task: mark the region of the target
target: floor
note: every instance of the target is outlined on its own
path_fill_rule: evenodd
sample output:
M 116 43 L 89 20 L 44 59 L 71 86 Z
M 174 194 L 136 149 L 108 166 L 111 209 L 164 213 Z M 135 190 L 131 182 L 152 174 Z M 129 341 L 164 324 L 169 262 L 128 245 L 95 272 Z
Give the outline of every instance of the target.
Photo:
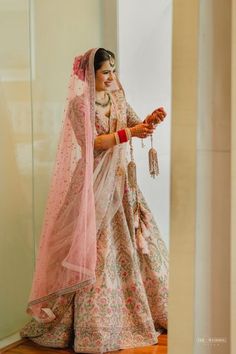
M 42 353 L 47 354 L 45 353 L 52 354 L 68 354 L 73 353 L 75 352 L 71 349 L 54 349 L 42 347 L 37 345 L 32 342 L 27 340 L 23 343 L 21 343 L 17 346 L 6 351 L 4 351 L 4 353 L 11 354 L 38 354 Z M 108 352 L 111 354 L 167 354 L 167 334 L 163 334 L 158 337 L 158 344 L 153 346 L 141 347 L 143 348 L 127 349 L 118 351 Z

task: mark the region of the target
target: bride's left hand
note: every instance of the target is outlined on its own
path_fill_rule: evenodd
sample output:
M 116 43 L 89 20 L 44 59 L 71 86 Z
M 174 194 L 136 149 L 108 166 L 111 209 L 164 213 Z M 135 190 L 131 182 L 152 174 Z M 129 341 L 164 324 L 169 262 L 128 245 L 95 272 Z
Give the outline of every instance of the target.
M 163 121 L 167 114 L 164 109 L 163 107 L 159 107 L 150 114 L 145 120 L 145 122 L 151 125 L 155 125 L 161 123 Z

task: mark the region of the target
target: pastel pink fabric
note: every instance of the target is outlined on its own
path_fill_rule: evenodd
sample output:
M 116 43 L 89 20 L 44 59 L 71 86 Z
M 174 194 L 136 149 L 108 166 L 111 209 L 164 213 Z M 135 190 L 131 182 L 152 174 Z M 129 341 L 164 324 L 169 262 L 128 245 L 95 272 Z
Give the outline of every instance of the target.
M 95 87 L 94 58 L 97 48 L 88 50 L 85 54 L 75 58 L 69 83 L 69 89 L 62 126 L 48 198 L 44 218 L 32 287 L 28 305 L 27 312 L 40 322 L 50 322 L 56 317 L 48 306 L 47 300 L 52 297 L 75 291 L 80 287 L 95 282 L 95 271 L 97 255 L 96 250 L 96 237 L 97 233 L 94 190 L 93 189 L 93 174 L 95 123 Z M 118 79 L 118 86 L 122 89 Z M 73 118 L 76 111 L 76 120 Z M 108 157 L 106 164 L 110 161 Z

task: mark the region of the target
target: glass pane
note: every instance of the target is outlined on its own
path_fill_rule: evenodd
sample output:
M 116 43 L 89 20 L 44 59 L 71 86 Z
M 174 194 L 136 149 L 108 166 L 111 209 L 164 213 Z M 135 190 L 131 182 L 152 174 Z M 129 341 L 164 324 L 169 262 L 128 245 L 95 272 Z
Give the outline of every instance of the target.
M 10 335 L 18 330 L 26 322 L 25 308 L 29 293 L 34 263 L 33 211 L 32 196 L 32 130 L 30 90 L 29 34 L 29 9 L 27 0 L 1 0 L 0 7 L 0 42 L 5 44 L 0 47 L 0 140 L 1 181 L 0 186 L 1 191 L 0 208 L 0 312 L 0 339 Z

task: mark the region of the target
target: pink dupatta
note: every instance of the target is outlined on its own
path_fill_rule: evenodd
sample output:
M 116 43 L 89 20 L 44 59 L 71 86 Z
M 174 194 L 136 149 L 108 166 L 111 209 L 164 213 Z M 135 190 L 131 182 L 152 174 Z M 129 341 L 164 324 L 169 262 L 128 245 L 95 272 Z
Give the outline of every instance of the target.
M 91 49 L 84 54 L 75 58 L 72 72 L 69 83 L 69 90 L 55 162 L 44 218 L 32 287 L 27 310 L 37 321 L 46 323 L 54 320 L 55 316 L 47 301 L 53 297 L 76 291 L 80 287 L 95 282 L 95 270 L 97 257 L 96 248 L 96 236 L 105 216 L 112 217 L 117 209 L 121 201 L 124 182 L 122 178 L 116 184 L 117 188 L 114 188 L 116 168 L 125 161 L 125 151 L 123 146 L 115 146 L 113 158 L 111 152 L 106 152 L 102 163 L 93 174 L 94 152 L 95 120 L 95 87 L 94 56 L 97 49 Z M 112 211 L 108 208 L 111 198 L 119 200 Z M 118 79 L 112 90 L 122 89 Z M 108 183 L 111 190 L 102 188 L 103 183 Z M 113 170 L 107 181 L 107 171 Z

